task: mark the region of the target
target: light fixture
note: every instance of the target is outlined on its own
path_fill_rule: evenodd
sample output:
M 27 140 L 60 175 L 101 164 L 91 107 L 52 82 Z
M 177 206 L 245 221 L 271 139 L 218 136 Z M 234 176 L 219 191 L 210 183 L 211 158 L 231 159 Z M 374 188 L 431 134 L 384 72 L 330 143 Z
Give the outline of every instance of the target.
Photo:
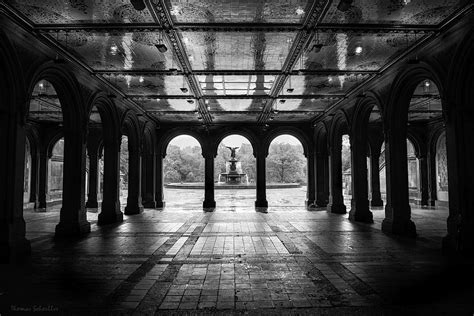
M 159 43 L 154 46 L 158 49 L 158 50 L 160 53 L 164 53 L 168 50 L 166 45 L 163 42 L 162 33 L 160 33 L 159 42 Z
M 339 11 L 344 12 L 345 12 L 351 8 L 353 1 L 354 0 L 341 0 L 338 5 L 337 8 Z
M 143 0 L 130 0 L 130 2 L 134 8 L 135 10 L 140 11 L 144 10 L 146 8 L 145 4 Z
M 324 45 L 319 41 L 319 32 L 316 32 L 316 38 L 315 42 L 313 39 L 313 44 L 310 50 L 311 53 L 319 53 Z
M 186 101 L 190 104 L 194 104 L 194 100 L 190 99 L 189 99 Z
M 278 101 L 283 104 L 284 103 L 287 101 L 285 99 L 282 99 Z
M 272 117 L 269 117 L 269 119 L 270 121 L 274 120 L 274 117 L 270 116 Z
M 156 98 L 156 102 L 159 102 L 161 100 L 158 98 Z
M 328 81 L 330 84 L 333 80 L 334 79 L 330 76 L 328 76 Z
M 140 76 L 139 78 L 139 82 L 142 83 L 144 82 L 144 80 L 143 76 Z
M 40 82 L 39 84 L 39 88 L 42 89 L 44 89 L 44 85 L 43 82 Z
M 305 11 L 300 7 L 299 6 L 296 10 L 296 13 L 297 15 L 301 15 L 305 13 Z
M 291 76 L 289 76 L 289 87 L 285 90 L 289 93 L 293 93 L 294 92 L 294 88 L 291 87 Z
M 359 46 L 356 46 L 355 50 L 355 54 L 358 55 L 360 55 L 362 53 L 363 49 L 361 45 L 357 45 Z
M 118 48 L 116 44 L 115 43 L 111 45 L 110 50 L 110 54 L 115 56 L 117 54 Z
M 183 92 L 181 93 L 186 93 L 188 92 L 188 88 L 185 87 L 185 78 L 183 75 L 182 79 L 183 83 L 182 81 L 182 87 L 179 89 Z
M 428 88 L 429 86 L 430 88 L 430 84 L 429 80 L 427 80 L 424 82 L 424 86 Z

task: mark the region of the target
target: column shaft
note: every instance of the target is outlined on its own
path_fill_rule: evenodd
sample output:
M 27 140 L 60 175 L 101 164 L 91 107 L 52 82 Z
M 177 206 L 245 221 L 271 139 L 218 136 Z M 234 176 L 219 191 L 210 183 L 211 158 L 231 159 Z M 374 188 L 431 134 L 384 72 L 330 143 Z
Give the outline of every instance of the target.
M 140 214 L 143 210 L 142 202 L 140 194 L 141 186 L 141 178 L 140 180 L 141 172 L 141 160 L 140 153 L 136 150 L 129 150 L 129 175 L 128 191 L 127 204 L 125 208 L 125 214 L 127 215 Z
M 369 210 L 368 189 L 368 177 L 366 153 L 367 149 L 367 139 L 362 135 L 352 137 L 351 146 L 351 153 L 352 165 L 351 171 L 352 181 L 352 196 L 351 209 L 349 215 L 349 219 L 360 222 L 373 223 L 373 213 Z
M 330 175 L 329 179 L 331 192 L 330 193 L 328 209 L 333 213 L 342 214 L 346 214 L 346 207 L 344 203 L 342 188 L 342 159 L 341 155 L 342 145 L 342 141 L 340 137 L 336 141 L 331 147 L 329 163 L 330 161 Z
M 264 208 L 268 207 L 268 202 L 266 198 L 266 155 L 262 151 L 258 151 L 256 157 L 256 196 L 257 198 L 255 203 L 255 207 Z
M 376 152 L 372 152 L 371 155 L 370 159 L 371 175 L 371 206 L 374 207 L 382 207 L 383 205 L 383 201 L 381 197 L 380 186 L 380 167 L 379 163 L 380 159 L 380 153 Z
M 427 155 L 423 155 L 419 157 L 419 163 L 420 169 L 419 167 L 420 183 L 420 203 L 423 207 L 428 205 L 429 193 L 429 188 L 428 167 L 428 160 L 426 156 Z
M 37 149 L 32 153 L 31 158 L 31 170 L 30 191 L 30 196 L 29 201 L 34 204 L 34 208 L 38 208 L 39 206 L 39 196 L 38 192 L 39 180 L 39 160 L 38 149 Z
M 204 156 L 205 160 L 205 197 L 203 203 L 203 207 L 206 208 L 215 208 L 216 204 L 214 196 L 214 158 L 212 155 Z
M 307 194 L 306 205 L 308 206 L 315 207 L 316 205 L 316 176 L 315 172 L 316 166 L 315 152 L 313 150 L 309 150 L 307 157 Z
M 42 148 L 39 159 L 39 176 L 38 199 L 38 208 L 46 211 L 47 203 L 49 199 L 48 192 L 48 174 L 49 162 L 49 158 L 46 151 L 46 148 Z
M 415 225 L 411 220 L 411 209 L 409 205 L 408 188 L 407 146 L 406 143 L 406 132 L 396 131 L 392 129 L 386 132 L 385 152 L 386 170 L 386 179 L 387 199 L 385 209 L 385 218 L 382 224 L 382 230 L 385 232 L 412 237 L 416 236 L 416 229 Z
M 319 207 L 326 207 L 328 203 L 329 198 L 328 191 L 329 193 L 328 168 L 328 155 L 325 153 L 318 153 L 316 157 L 316 184 L 317 196 L 316 205 Z
M 145 186 L 141 189 L 144 190 L 144 194 L 142 194 L 143 202 L 143 206 L 146 208 L 156 208 L 155 201 L 155 172 L 156 174 L 155 167 L 155 155 L 152 153 L 145 153 L 144 157 L 144 161 L 142 165 L 145 167 L 142 171 L 142 176 L 144 177 L 143 181 Z
M 56 237 L 75 236 L 79 236 L 90 232 L 90 224 L 87 220 L 86 216 L 85 199 L 85 193 L 86 149 L 86 141 L 84 135 L 84 131 L 76 131 L 64 130 L 64 158 L 63 181 L 63 185 L 62 206 L 60 212 L 60 221 L 56 228 Z
M 155 190 L 155 203 L 157 208 L 161 208 L 165 207 L 164 195 L 163 188 L 164 183 L 163 166 L 163 158 L 160 152 L 156 157 L 156 163 Z
M 98 173 L 98 154 L 89 152 L 89 173 L 88 194 L 88 198 L 86 203 L 86 207 L 89 208 L 98 208 L 97 192 L 98 190 L 98 180 L 99 176 Z
M 118 139 L 109 141 L 104 140 L 104 175 L 103 196 L 101 208 L 101 212 L 98 217 L 98 225 L 108 224 L 123 221 L 123 213 L 121 213 L 119 196 L 120 190 L 120 143 Z

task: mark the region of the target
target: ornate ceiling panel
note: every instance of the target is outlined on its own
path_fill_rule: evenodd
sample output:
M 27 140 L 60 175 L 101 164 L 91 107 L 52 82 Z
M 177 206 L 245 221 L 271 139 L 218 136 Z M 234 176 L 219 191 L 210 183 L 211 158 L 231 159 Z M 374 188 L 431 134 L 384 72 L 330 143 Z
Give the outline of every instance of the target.
M 272 75 L 266 75 L 263 74 L 259 75 L 246 75 L 242 76 L 236 75 L 202 75 L 196 76 L 199 82 L 204 95 L 246 95 L 250 96 L 255 95 L 268 95 L 273 85 L 276 76 Z
M 261 0 L 257 1 L 253 0 L 166 0 L 166 5 L 170 10 L 171 16 L 174 22 L 183 23 L 231 23 L 242 22 L 275 23 L 301 23 L 303 18 L 309 10 L 309 4 L 312 2 L 308 0 L 294 0 L 290 1 L 284 0 L 277 0 L 273 1 L 267 0 Z
M 386 23 L 395 24 L 421 24 L 425 25 L 432 24 L 437 24 L 441 22 L 457 9 L 460 7 L 460 0 L 375 0 L 354 0 L 352 4 L 347 6 L 344 11 L 338 10 L 339 1 L 333 1 L 323 21 L 325 23 L 341 23 L 364 24 Z
M 281 92 L 280 97 L 284 95 L 300 95 L 323 94 L 344 94 L 351 88 L 367 79 L 370 76 L 360 74 L 356 75 L 351 75 L 294 75 L 290 76 Z
M 272 109 L 279 111 L 324 111 L 330 106 L 339 100 L 338 98 L 324 99 L 313 98 L 313 99 L 309 98 L 301 99 L 286 99 L 279 98 L 275 102 Z
M 212 113 L 213 119 L 214 122 L 219 123 L 227 123 L 231 122 L 236 123 L 242 122 L 240 123 L 256 123 L 257 121 L 258 116 L 259 112 L 250 112 L 246 111 L 248 112 L 214 112 Z
M 143 98 L 138 97 L 134 97 L 133 100 L 140 104 L 146 111 L 195 111 L 197 103 L 194 99 L 179 99 L 149 98 L 141 97 Z
M 154 21 L 147 9 L 140 11 L 135 10 L 128 0 L 48 0 L 35 1 L 21 0 L 7 0 L 7 2 L 20 11 L 36 24 L 59 24 L 82 23 L 150 23 Z
M 224 32 L 182 32 L 181 37 L 186 49 L 191 66 L 193 70 L 277 70 L 282 68 L 292 43 L 295 37 L 295 33 L 284 32 L 280 33 Z
M 410 47 L 417 40 L 421 39 L 422 35 L 406 34 L 386 34 L 388 33 L 374 34 L 340 33 L 325 32 L 318 34 L 310 46 L 310 50 L 301 56 L 299 60 L 295 65 L 295 70 L 303 69 L 308 70 L 319 70 L 324 69 L 364 71 L 367 70 L 378 70 L 389 61 L 402 52 Z M 319 52 L 317 48 L 311 49 L 314 45 L 321 45 Z
M 254 98 L 252 99 L 206 99 L 205 103 L 209 110 L 210 111 L 260 111 L 266 103 L 268 99 L 262 98 Z
M 305 112 L 290 111 L 286 112 L 280 112 L 276 115 L 271 116 L 270 119 L 271 122 L 306 122 L 318 114 L 315 112 Z
M 180 122 L 185 123 L 192 123 L 196 124 L 201 122 L 201 120 L 199 120 L 198 115 L 197 115 L 192 112 L 185 112 L 161 111 L 157 112 L 149 112 L 154 116 L 161 122 L 174 123 Z
M 177 67 L 173 60 L 172 54 L 169 50 L 163 54 L 154 46 L 162 41 L 161 33 L 157 32 L 139 32 L 129 33 L 125 32 L 105 33 L 77 32 L 53 34 L 51 36 L 56 39 L 65 47 L 95 70 L 135 70 L 139 69 L 156 70 L 166 70 L 173 67 Z
M 103 75 L 107 80 L 119 88 L 128 95 L 157 95 L 162 96 L 162 95 L 185 96 L 191 97 L 190 89 L 187 81 L 184 76 L 162 75 L 126 75 L 120 74 L 118 75 Z

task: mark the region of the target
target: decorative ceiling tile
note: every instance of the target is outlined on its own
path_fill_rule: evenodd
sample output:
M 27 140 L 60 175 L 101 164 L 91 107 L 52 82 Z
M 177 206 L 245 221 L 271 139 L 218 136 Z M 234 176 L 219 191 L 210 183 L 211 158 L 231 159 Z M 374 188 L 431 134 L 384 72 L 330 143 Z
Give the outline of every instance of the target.
M 128 0 L 43 0 L 39 1 L 17 0 L 7 0 L 8 3 L 25 15 L 33 22 L 37 24 L 56 24 L 89 23 L 152 23 L 153 20 L 147 8 L 141 11 L 135 10 Z
M 107 33 L 74 32 L 72 33 L 59 33 L 56 38 L 62 45 L 95 70 L 167 70 L 171 68 L 177 68 L 176 64 L 173 60 L 173 56 L 170 49 L 164 53 L 159 52 L 155 45 L 163 41 L 161 34 L 158 32 L 143 32 L 125 33 L 121 32 Z M 52 35 L 54 39 L 57 35 Z
M 134 101 L 147 111 L 195 111 L 197 107 L 196 100 L 192 99 L 166 99 L 160 98 L 162 99 L 138 98 L 133 98 L 133 102 Z
M 183 23 L 234 23 L 243 22 L 266 23 L 301 23 L 309 10 L 312 1 L 306 0 L 261 0 L 257 1 L 253 0 L 166 0 L 166 4 L 169 9 L 174 22 Z
M 127 95 L 161 95 L 186 96 L 190 96 L 191 92 L 187 80 L 184 76 L 158 75 L 152 75 L 154 76 L 146 75 L 142 76 L 138 75 L 121 75 L 103 75 L 105 79 L 106 79 L 120 89 Z
M 238 76 L 236 75 L 232 76 L 224 75 L 226 76 L 218 75 L 201 75 L 196 77 L 200 83 L 204 95 L 246 95 L 250 96 L 255 95 L 268 95 L 272 87 L 275 80 L 275 75 L 252 75 Z
M 193 70 L 276 70 L 281 69 L 295 36 L 295 33 L 284 32 L 280 33 L 266 33 L 262 32 L 258 33 L 246 32 L 182 32 L 181 37 L 186 49 Z
M 284 95 L 297 95 L 326 94 L 344 94 L 351 88 L 361 83 L 370 76 L 366 75 L 362 75 L 329 75 L 325 76 L 321 75 L 294 75 L 290 76 L 281 92 L 280 97 Z
M 384 23 L 395 24 L 414 24 L 435 25 L 441 22 L 460 7 L 460 0 L 402 0 L 398 1 L 388 0 L 354 0 L 352 4 L 344 12 L 337 9 L 340 1 L 333 1 L 323 21 L 325 23 L 338 23 L 371 24 Z
M 280 111 L 291 111 L 295 110 L 302 111 L 324 111 L 333 104 L 339 100 L 337 98 L 333 99 L 306 98 L 304 99 L 286 99 L 278 98 L 273 105 L 273 109 Z

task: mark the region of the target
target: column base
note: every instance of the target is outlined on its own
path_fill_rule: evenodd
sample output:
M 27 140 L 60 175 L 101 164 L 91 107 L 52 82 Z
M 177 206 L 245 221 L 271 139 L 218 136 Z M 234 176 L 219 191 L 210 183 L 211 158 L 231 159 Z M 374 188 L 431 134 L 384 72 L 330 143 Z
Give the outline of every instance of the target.
M 383 207 L 384 205 L 384 203 L 382 199 L 372 199 L 371 202 L 371 207 Z
M 328 203 L 326 200 L 316 200 L 316 203 L 317 207 L 327 207 Z
M 382 232 L 386 233 L 413 238 L 417 236 L 415 223 L 409 219 L 397 219 L 399 218 L 391 219 L 385 218 L 382 223 Z
M 315 200 L 306 200 L 305 202 L 307 207 L 310 208 L 315 208 L 317 207 L 316 202 Z
M 114 205 L 108 205 L 103 202 L 102 205 L 102 210 L 100 214 L 98 216 L 98 220 L 97 225 L 103 225 L 115 223 L 124 221 L 123 220 L 123 214 L 120 210 L 120 203 L 118 202 Z
M 0 263 L 4 264 L 13 263 L 20 263 L 26 261 L 30 258 L 31 252 L 31 248 L 30 241 L 25 238 L 25 223 L 23 219 L 19 220 L 15 220 L 12 224 L 11 222 L 5 220 L 0 223 L 0 231 L 2 232 L 1 236 L 6 238 L 0 240 Z
M 373 213 L 369 210 L 358 210 L 354 208 L 352 208 L 349 213 L 349 220 L 358 222 L 367 223 L 373 223 Z
M 164 208 L 166 205 L 165 201 L 155 201 L 156 207 L 157 208 Z
M 209 200 L 204 200 L 203 203 L 203 208 L 215 208 L 216 206 L 216 202 L 212 200 L 208 201 Z
M 84 220 L 84 221 L 77 223 L 68 223 L 60 222 L 60 223 L 56 225 L 55 232 L 55 239 L 62 238 L 69 238 L 80 237 L 86 235 L 91 232 L 90 224 L 88 221 Z
M 96 201 L 88 200 L 86 203 L 86 208 L 98 208 L 98 202 Z
M 341 214 L 345 214 L 347 213 L 346 206 L 343 204 L 331 204 L 327 206 L 328 211 L 332 212 L 330 213 Z
M 143 207 L 137 204 L 133 204 L 135 205 L 128 205 L 125 207 L 124 214 L 127 215 L 134 215 L 139 214 L 143 212 Z
M 154 208 L 156 207 L 155 202 L 156 201 L 143 201 L 142 205 L 143 205 L 144 208 Z
M 263 208 L 267 208 L 268 206 L 268 201 L 266 200 L 259 200 L 255 201 L 255 207 Z

